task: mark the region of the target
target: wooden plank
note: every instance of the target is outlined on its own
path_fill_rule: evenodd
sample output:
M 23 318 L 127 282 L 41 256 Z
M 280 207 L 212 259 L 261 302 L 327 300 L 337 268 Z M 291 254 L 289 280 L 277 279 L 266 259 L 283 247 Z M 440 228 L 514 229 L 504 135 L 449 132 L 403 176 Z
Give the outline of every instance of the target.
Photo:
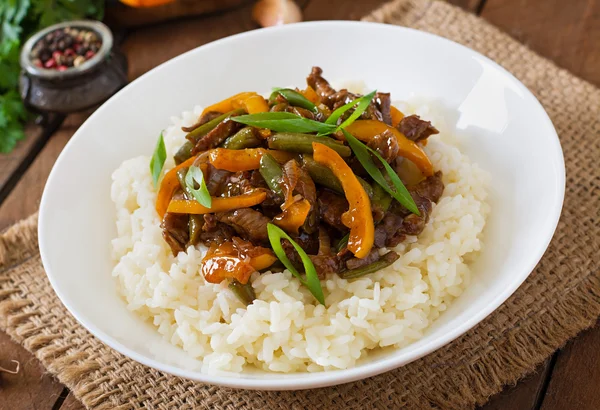
M 10 360 L 17 360 L 20 364 L 19 373 L 15 375 L 0 373 L 0 410 L 16 410 L 20 409 L 43 410 L 50 410 L 64 388 L 59 382 L 46 372 L 41 363 L 24 348 L 12 340 L 7 334 L 0 332 L 0 366 L 10 369 L 14 369 L 14 365 Z
M 44 186 L 49 173 L 53 165 L 64 146 L 86 116 L 85 114 L 74 114 L 68 118 L 60 129 L 51 138 L 13 190 L 0 207 L 0 231 L 19 220 L 26 217 L 38 209 Z
M 41 127 L 35 125 L 30 123 L 25 128 L 25 139 L 19 142 L 13 151 L 8 154 L 0 154 L 0 201 L 8 192 L 12 187 L 7 187 L 15 172 L 21 167 L 23 163 L 31 160 L 31 154 L 35 155 L 35 152 L 43 142 L 43 135 Z
M 569 409 L 586 410 L 597 410 L 600 406 L 600 347 L 600 320 L 593 329 L 586 330 L 559 352 L 546 394 L 542 403 L 541 410 Z
M 543 393 L 543 388 L 547 379 L 550 375 L 551 370 L 550 359 L 549 359 L 537 368 L 535 372 L 521 380 L 515 386 L 508 386 L 505 390 L 490 398 L 489 402 L 479 408 L 479 410 L 504 410 L 508 409 L 515 410 L 531 410 L 535 409 Z
M 547 57 L 581 77 L 595 84 L 600 86 L 600 0 L 578 0 L 567 2 L 560 0 L 487 0 L 483 9 L 482 16 L 500 28 L 504 30 L 542 55 Z

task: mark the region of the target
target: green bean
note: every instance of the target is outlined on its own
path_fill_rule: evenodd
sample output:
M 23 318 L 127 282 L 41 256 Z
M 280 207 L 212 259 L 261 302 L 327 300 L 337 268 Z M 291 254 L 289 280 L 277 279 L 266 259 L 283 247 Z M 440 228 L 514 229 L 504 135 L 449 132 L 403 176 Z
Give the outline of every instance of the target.
M 180 164 L 191 157 L 191 153 L 197 141 L 213 129 L 223 121 L 231 116 L 245 113 L 244 109 L 236 109 L 213 119 L 201 125 L 186 135 L 187 140 L 174 156 L 176 164 Z
M 394 252 L 389 252 L 384 255 L 378 260 L 368 265 L 358 268 L 350 270 L 345 271 L 339 274 L 343 279 L 352 279 L 360 277 L 372 273 L 389 266 L 396 261 L 400 257 Z
M 307 109 L 314 113 L 318 112 L 317 106 L 297 91 L 287 88 L 274 90 L 269 99 L 270 104 L 276 104 L 276 98 L 278 94 L 282 95 L 289 103 L 291 105 Z
M 243 128 L 235 134 L 227 138 L 223 144 L 223 148 L 238 150 L 248 148 L 252 148 L 257 147 L 261 145 L 261 140 L 256 136 L 257 130 L 251 126 Z
M 313 180 L 313 181 L 330 189 L 340 194 L 344 194 L 343 187 L 337 178 L 330 169 L 323 165 L 316 162 L 312 156 L 305 153 L 302 157 L 304 167 L 307 171 Z M 373 197 L 373 189 L 370 184 L 357 175 L 358 180 L 361 184 L 370 198 Z
M 281 185 L 279 181 L 283 174 L 283 172 L 280 166 L 277 162 L 272 156 L 268 154 L 264 154 L 260 159 L 260 163 L 259 172 L 266 182 L 270 189 L 283 198 L 283 191 Z
M 250 282 L 243 284 L 235 279 L 233 279 L 228 286 L 231 291 L 245 304 L 248 305 L 252 303 L 256 299 L 256 295 Z
M 195 245 L 201 232 L 203 224 L 203 215 L 198 215 L 190 214 L 188 222 L 189 238 L 188 245 Z M 185 178 L 187 174 L 189 168 L 185 167 L 178 170 L 176 174 L 178 180 L 183 191 L 184 197 L 189 200 L 194 198 L 192 194 L 190 193 L 186 183 L 185 182 Z
M 336 247 L 336 249 L 338 253 L 342 251 L 343 249 L 347 247 L 349 239 L 349 233 L 340 239 Z
M 342 157 L 349 157 L 352 153 L 350 148 L 328 137 L 319 137 L 314 135 L 288 132 L 282 132 L 275 134 L 269 138 L 269 148 L 280 150 L 302 153 L 311 154 L 313 153 L 312 143 L 315 142 L 321 143 L 334 150 Z

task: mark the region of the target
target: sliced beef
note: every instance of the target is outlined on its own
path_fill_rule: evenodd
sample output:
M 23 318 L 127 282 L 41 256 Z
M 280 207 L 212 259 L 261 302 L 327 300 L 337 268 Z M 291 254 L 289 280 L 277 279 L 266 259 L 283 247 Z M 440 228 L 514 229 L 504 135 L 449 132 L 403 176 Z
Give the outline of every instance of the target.
M 410 188 L 410 191 L 415 193 L 424 198 L 426 198 L 435 203 L 437 203 L 441 197 L 443 193 L 444 189 L 444 184 L 442 180 L 442 171 L 438 171 L 432 176 L 428 177 L 419 183 L 415 186 Z
M 429 199 L 421 197 L 417 194 L 411 193 L 421 215 L 412 214 L 412 212 L 403 219 L 399 232 L 406 235 L 417 235 L 422 232 L 429 218 L 432 208 L 432 203 Z
M 319 192 L 318 198 L 320 217 L 325 223 L 343 232 L 348 231 L 348 228 L 342 224 L 341 215 L 349 210 L 349 205 L 346 199 L 328 190 L 323 190 Z
M 219 222 L 214 214 L 203 214 L 203 220 L 204 220 L 200 234 L 198 236 L 198 240 L 207 246 L 213 244 L 221 244 L 232 240 L 236 233 L 233 228 L 223 223 Z
M 173 254 L 175 256 L 180 252 L 185 251 L 189 238 L 189 230 L 188 226 L 189 216 L 185 214 L 166 213 L 161 224 L 163 238 L 170 247 Z
M 399 145 L 395 136 L 391 131 L 385 130 L 383 133 L 376 135 L 368 142 L 368 146 L 376 151 L 383 157 L 386 162 L 390 163 L 396 159 L 399 151 Z M 380 165 L 378 160 L 374 162 Z
M 400 231 L 403 221 L 403 217 L 391 211 L 386 213 L 381 223 L 376 226 L 375 231 L 375 238 L 374 243 L 376 247 L 393 247 L 397 245 L 405 239 L 405 235 Z
M 418 115 L 412 115 L 403 118 L 398 125 L 398 129 L 409 139 L 415 142 L 426 140 L 429 136 L 440 133 L 436 128 L 432 126 L 431 122 L 422 120 L 420 118 Z
M 376 99 L 379 110 L 381 113 L 383 122 L 389 125 L 392 125 L 391 110 L 391 100 L 390 93 L 376 92 Z
M 315 267 L 319 279 L 323 279 L 329 274 L 339 272 L 341 264 L 339 258 L 335 255 L 308 255 Z
M 329 97 L 335 93 L 335 91 L 330 85 L 327 80 L 322 77 L 323 72 L 321 68 L 316 66 L 312 68 L 311 72 L 307 78 L 307 84 L 313 88 L 320 97 L 322 102 L 329 106 Z
M 300 195 L 310 203 L 311 209 L 305 222 L 302 228 L 308 233 L 312 233 L 317 231 L 319 222 L 318 206 L 316 189 L 314 182 L 306 170 L 301 167 L 296 160 L 289 160 L 282 168 L 283 173 L 282 182 L 286 204 L 296 194 Z
M 249 240 L 256 244 L 268 244 L 267 224 L 270 222 L 270 219 L 254 209 L 248 208 L 241 208 L 236 210 L 224 212 L 216 213 L 217 220 L 234 228 L 237 233 L 244 239 Z
M 192 150 L 192 155 L 196 155 L 198 153 L 218 146 L 225 141 L 225 139 L 235 133 L 241 126 L 237 122 L 227 119 L 220 123 L 213 129 L 199 139 Z
M 226 182 L 232 173 L 228 171 L 216 168 L 209 164 L 205 178 L 205 181 L 209 192 L 211 196 L 219 196 L 223 192 L 223 188 Z
M 194 130 L 200 126 L 222 115 L 222 113 L 215 111 L 209 111 L 201 116 L 196 123 L 189 127 L 182 127 L 183 132 L 190 132 Z
M 238 171 L 229 175 L 224 183 L 222 192 L 224 196 L 228 197 L 237 196 L 247 193 L 255 189 L 251 181 L 252 175 L 252 171 Z
M 379 253 L 377 249 L 372 249 L 370 253 L 364 258 L 359 258 L 353 257 L 347 260 L 345 264 L 347 269 L 350 270 L 360 268 L 368 265 L 378 260 L 379 260 Z

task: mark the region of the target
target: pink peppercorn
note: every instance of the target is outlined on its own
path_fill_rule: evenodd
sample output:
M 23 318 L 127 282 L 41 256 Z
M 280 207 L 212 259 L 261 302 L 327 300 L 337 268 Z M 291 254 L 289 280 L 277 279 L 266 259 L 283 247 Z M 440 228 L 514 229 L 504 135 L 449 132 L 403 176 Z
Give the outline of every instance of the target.
M 44 63 L 44 67 L 48 69 L 56 67 L 56 61 L 53 59 L 49 59 Z
M 65 50 L 64 53 L 65 56 L 73 56 L 75 55 L 75 51 L 71 48 L 69 48 Z
M 86 59 L 90 59 L 96 54 L 92 51 L 90 50 L 86 52 L 85 57 Z
M 62 52 L 57 50 L 52 53 L 52 57 L 53 59 L 58 61 L 63 55 L 63 53 Z
M 64 65 L 61 65 L 57 67 L 58 71 L 64 71 L 68 69 L 68 67 Z

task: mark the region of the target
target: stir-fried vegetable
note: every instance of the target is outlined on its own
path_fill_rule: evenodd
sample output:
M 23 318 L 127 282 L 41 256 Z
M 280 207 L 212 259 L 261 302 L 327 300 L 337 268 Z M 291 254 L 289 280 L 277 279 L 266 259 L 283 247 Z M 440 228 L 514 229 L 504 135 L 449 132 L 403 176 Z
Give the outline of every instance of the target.
M 256 297 L 254 290 L 250 282 L 243 284 L 238 281 L 234 279 L 227 285 L 231 291 L 246 305 L 252 304 Z
M 414 115 L 407 116 L 391 105 L 391 94 L 373 92 L 361 96 L 344 89 L 336 91 L 322 78 L 320 69 L 314 69 L 308 79 L 306 89 L 275 89 L 268 100 L 254 92 L 243 92 L 207 107 L 194 125 L 182 128 L 187 140 L 175 155 L 176 165 L 160 179 L 166 155 L 161 135 L 151 166 L 153 181 L 159 184 L 156 209 L 162 220 L 163 237 L 175 255 L 201 243 L 209 248 L 200 268 L 205 280 L 214 283 L 229 282 L 230 289 L 247 305 L 256 297 L 249 279 L 267 269 L 284 266 L 305 285 L 320 303 L 325 304 L 325 300 L 319 279 L 334 273 L 348 279 L 359 277 L 388 266 L 398 258 L 397 252 L 380 253 L 383 248 L 393 249 L 408 236 L 417 235 L 425 228 L 434 202 L 439 201 L 444 189 L 441 172 L 433 173 L 431 162 L 419 145 L 437 131 L 430 123 Z
M 282 170 L 279 164 L 272 155 L 267 153 L 263 154 L 260 160 L 259 171 L 269 188 L 282 198 L 284 194 L 280 184 L 280 180 L 283 174 Z
M 185 179 L 185 191 L 199 203 L 207 208 L 211 208 L 211 204 L 212 200 L 208 191 L 204 178 L 204 176 L 200 168 L 195 166 L 191 166 L 188 170 Z M 198 185 L 198 188 L 195 186 Z
M 273 224 L 268 224 L 267 226 L 270 244 L 276 256 L 294 276 L 298 278 L 302 284 L 306 286 L 310 290 L 313 295 L 321 304 L 325 305 L 325 300 L 322 288 L 313 263 L 306 253 L 285 231 Z M 305 272 L 305 278 L 298 272 L 286 254 L 281 243 L 282 239 L 287 239 L 292 245 L 300 257 L 304 266 Z
M 150 163 L 150 167 L 153 183 L 156 188 L 160 175 L 163 167 L 166 160 L 166 149 L 164 141 L 163 134 L 161 133 L 157 142 L 155 150 Z
M 391 131 L 396 137 L 399 147 L 398 155 L 407 158 L 416 164 L 426 177 L 433 175 L 433 167 L 431 162 L 424 151 L 415 143 L 407 138 L 397 129 L 379 121 L 371 120 L 357 120 L 352 124 L 344 129 L 361 141 L 369 142 L 374 136 L 382 133 L 387 130 Z
M 358 258 L 364 258 L 370 253 L 374 240 L 374 225 L 371 213 L 371 206 L 369 197 L 351 169 L 335 151 L 322 144 L 317 143 L 313 143 L 314 160 L 328 167 L 339 180 L 342 185 L 347 199 L 350 205 L 349 211 L 342 215 L 342 221 L 350 230 L 350 234 L 348 244 L 348 249 Z
M 333 139 L 326 137 L 320 137 L 308 134 L 285 132 L 281 132 L 275 134 L 268 139 L 269 148 L 278 150 L 309 154 L 313 153 L 312 144 L 314 142 L 318 142 L 329 147 L 338 153 L 341 157 L 349 157 L 352 152 L 350 148 Z
M 257 205 L 264 201 L 266 198 L 266 193 L 263 191 L 256 191 L 241 195 L 232 197 L 214 197 L 210 199 L 212 203 L 210 208 L 204 206 L 195 200 L 171 200 L 170 204 L 169 204 L 166 212 L 188 214 L 201 214 L 221 212 L 242 208 L 246 208 Z
M 287 88 L 279 88 L 274 90 L 269 99 L 270 102 L 275 100 L 275 99 L 278 94 L 284 97 L 291 105 L 296 106 L 310 110 L 312 112 L 318 112 L 318 108 L 315 104 L 300 93 L 294 90 Z
M 306 118 L 300 116 L 292 113 L 284 112 L 268 112 L 256 114 L 243 115 L 232 118 L 236 122 L 261 128 L 265 128 L 279 132 L 296 132 L 303 133 L 318 132 L 324 135 L 334 132 L 336 128 L 335 126 Z
M 241 171 L 248 171 L 260 168 L 260 159 L 265 154 L 269 154 L 279 162 L 283 163 L 294 158 L 294 155 L 288 152 L 272 150 L 268 150 L 261 148 L 254 149 L 234 150 L 221 148 L 217 148 L 209 152 L 209 162 L 216 168 L 234 172 Z
M 245 127 L 232 136 L 227 138 L 223 144 L 223 148 L 238 150 L 240 149 L 251 148 L 257 147 L 261 145 L 261 141 L 257 135 L 259 131 L 252 127 Z

